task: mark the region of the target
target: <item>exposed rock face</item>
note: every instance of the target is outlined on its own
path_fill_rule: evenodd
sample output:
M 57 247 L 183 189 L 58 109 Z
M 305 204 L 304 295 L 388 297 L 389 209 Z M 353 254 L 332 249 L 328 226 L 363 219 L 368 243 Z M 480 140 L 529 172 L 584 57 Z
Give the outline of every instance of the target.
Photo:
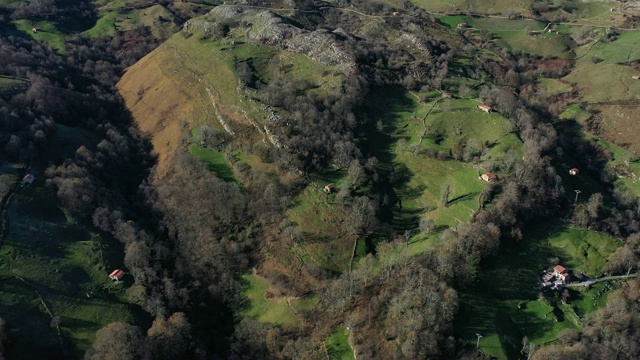
M 247 28 L 237 30 L 244 31 L 245 41 L 257 45 L 266 45 L 305 55 L 312 59 L 325 64 L 337 67 L 346 72 L 352 72 L 355 68 L 355 59 L 352 53 L 344 48 L 339 38 L 340 34 L 336 34 L 324 30 L 310 31 L 299 28 L 291 24 L 271 11 L 255 9 L 249 9 L 238 6 L 219 6 L 210 11 L 207 19 L 192 19 L 185 24 L 184 29 L 189 32 L 210 33 L 216 22 L 249 24 Z

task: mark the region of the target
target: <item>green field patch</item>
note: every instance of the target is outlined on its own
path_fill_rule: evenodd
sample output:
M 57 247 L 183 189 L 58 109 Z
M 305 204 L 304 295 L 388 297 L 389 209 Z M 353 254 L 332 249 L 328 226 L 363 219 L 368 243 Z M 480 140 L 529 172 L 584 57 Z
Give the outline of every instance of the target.
M 102 13 L 95 26 L 90 29 L 85 31 L 85 34 L 91 37 L 116 36 L 116 23 L 119 16 L 119 12 L 114 11 Z
M 495 18 L 480 18 L 475 20 L 473 29 L 477 32 L 487 31 L 493 35 L 494 40 L 501 47 L 511 50 L 523 51 L 523 52 L 545 56 L 555 56 L 563 58 L 567 57 L 571 58 L 575 56 L 570 50 L 574 45 L 570 39 L 566 34 L 558 33 L 551 34 L 546 31 L 547 27 L 546 23 L 527 20 L 514 20 Z
M 436 15 L 435 18 L 441 23 L 452 29 L 456 29 L 460 23 L 467 23 L 467 27 L 473 27 L 475 18 L 471 16 L 457 15 L 452 16 Z
M 589 197 L 596 193 L 600 193 L 604 195 L 605 204 L 610 201 L 609 192 L 605 184 L 602 183 L 598 174 L 594 174 L 585 168 L 581 168 L 580 154 L 575 153 L 573 148 L 567 148 L 566 151 L 557 154 L 558 156 L 554 159 L 553 164 L 562 180 L 566 198 L 574 203 L 576 201 L 575 194 L 575 190 L 580 191 L 577 202 L 584 202 L 588 201 Z M 555 122 L 555 126 L 558 133 L 581 138 L 585 136 L 582 127 L 574 121 L 569 120 L 559 122 Z M 569 170 L 576 167 L 580 171 L 578 175 L 573 176 L 569 174 Z
M 507 31 L 520 32 L 524 30 L 533 31 L 539 31 L 545 28 L 547 24 L 540 22 L 528 20 L 516 20 L 500 18 L 477 18 L 473 24 L 474 28 L 479 29 L 485 29 L 491 31 Z
M 545 91 L 548 96 L 552 96 L 561 94 L 566 93 L 572 91 L 572 87 L 571 85 L 561 81 L 562 80 L 547 78 L 540 78 L 538 84 L 539 87 L 545 90 Z
M 567 106 L 564 110 L 558 117 L 562 120 L 575 120 L 577 123 L 582 124 L 588 119 L 592 116 L 589 112 L 584 110 L 579 104 L 574 104 Z
M 570 303 L 580 317 L 584 318 L 584 317 L 605 305 L 609 294 L 618 288 L 613 282 L 603 282 L 594 284 L 587 289 L 581 287 L 572 289 Z
M 504 310 L 504 305 L 488 296 L 461 292 L 459 296 L 460 303 L 459 310 L 454 321 L 454 328 L 459 336 L 475 346 L 479 344 L 480 349 L 487 355 L 500 359 L 508 359 L 518 355 L 521 348 L 521 343 L 522 335 L 519 329 Z M 482 336 L 479 342 L 478 342 L 476 333 Z
M 601 276 L 609 255 L 613 253 L 618 247 L 622 245 L 621 241 L 606 235 L 587 230 L 565 227 L 557 227 L 550 225 L 545 225 L 541 226 L 537 226 L 529 233 L 534 239 L 528 243 L 532 244 L 543 242 L 537 245 L 537 250 L 541 254 L 557 253 L 557 255 L 552 255 L 559 257 L 562 264 L 568 267 L 579 271 L 593 278 Z M 537 251 L 532 248 L 531 251 Z M 544 250 L 545 244 L 547 248 Z
M 327 353 L 329 359 L 334 360 L 351 360 L 355 359 L 353 350 L 349 344 L 350 331 L 343 327 L 339 327 L 331 336 L 326 339 L 325 344 Z
M 268 290 L 272 286 L 266 279 L 256 274 L 244 275 L 243 278 L 246 282 L 246 289 L 244 292 L 247 302 L 245 309 L 239 314 L 242 316 L 254 317 L 260 321 L 276 324 L 286 324 L 293 325 L 297 324 L 298 319 L 289 307 L 285 299 L 272 297 L 267 299 L 270 293 Z
M 628 66 L 608 63 L 592 63 L 590 59 L 583 58 L 578 61 L 575 68 L 570 74 L 563 78 L 563 80 L 577 84 L 582 94 L 582 100 L 592 103 L 603 103 L 621 100 L 637 100 L 640 89 L 640 82 L 631 78 L 636 72 Z
M 177 32 L 180 29 L 175 25 L 173 13 L 161 5 L 155 5 L 139 9 L 125 9 L 119 8 L 125 4 L 121 1 L 113 1 L 101 8 L 102 12 L 93 26 L 83 32 L 90 37 L 112 37 L 118 32 L 133 30 L 139 29 L 143 27 L 148 27 L 156 38 L 165 39 Z
M 622 31 L 617 40 L 610 43 L 599 42 L 593 46 L 587 55 L 578 60 L 573 71 L 562 80 L 577 84 L 582 94 L 582 100 L 595 103 L 622 100 L 637 100 L 640 89 L 640 82 L 631 78 L 637 73 L 632 67 L 628 66 L 629 63 L 640 59 L 640 51 L 638 47 L 640 43 L 640 34 L 635 31 Z M 598 63 L 592 62 L 594 58 L 600 59 Z M 588 48 L 591 44 L 582 46 Z
M 467 221 L 469 217 L 478 207 L 477 199 L 486 184 L 478 178 L 486 166 L 496 161 L 508 151 L 522 152 L 522 145 L 515 135 L 511 134 L 512 128 L 508 120 L 498 114 L 487 114 L 476 108 L 480 101 L 467 99 L 437 99 L 424 103 L 417 101 L 416 97 L 398 88 L 387 88 L 371 92 L 369 110 L 381 132 L 371 131 L 370 142 L 376 146 L 370 150 L 381 162 L 381 171 L 393 171 L 403 182 L 394 189 L 396 205 L 390 215 L 392 225 L 399 230 L 416 229 L 420 217 L 427 216 L 433 220 L 435 226 L 454 226 Z M 469 150 L 477 153 L 483 161 L 476 166 L 469 163 L 434 158 L 426 155 L 430 150 L 450 152 L 459 143 L 465 144 Z M 445 205 L 442 198 L 443 187 L 449 185 L 449 196 Z M 428 239 L 427 234 L 417 234 L 418 239 Z M 416 244 L 412 248 L 425 248 L 429 246 Z M 432 112 L 425 116 L 433 106 Z
M 615 175 L 614 185 L 617 187 L 625 187 L 637 196 L 640 196 L 640 161 L 638 161 L 637 156 L 634 156 L 624 149 L 614 144 L 604 140 L 596 138 L 599 144 L 609 151 L 613 157 L 607 164 L 607 170 Z
M 465 12 L 469 11 L 474 13 L 496 15 L 518 12 L 527 16 L 531 15 L 530 8 L 530 0 L 525 1 L 515 2 L 507 0 L 413 0 L 412 2 L 417 6 L 429 11 L 442 12 Z M 390 0 L 398 6 L 402 5 L 402 0 Z
M 16 355 L 27 358 L 48 358 L 50 354 L 62 353 L 56 330 L 50 326 L 51 319 L 40 302 L 36 289 L 54 314 L 60 318 L 60 326 L 65 344 L 74 355 L 79 357 L 93 341 L 96 331 L 112 321 L 147 321 L 141 309 L 128 303 L 125 294 L 126 285 L 131 279 L 127 276 L 118 284 L 109 281 L 108 275 L 113 269 L 122 268 L 122 248 L 112 241 L 108 241 L 76 221 L 68 214 L 59 208 L 56 197 L 43 187 L 43 181 L 37 179 L 32 185 L 19 189 L 9 211 L 11 222 L 10 231 L 0 251 L 0 290 L 0 311 L 11 329 L 10 336 L 12 345 L 7 356 L 12 357 Z M 33 336 L 39 336 L 37 344 L 33 342 Z
M 16 78 L 10 76 L 0 75 L 0 98 L 10 99 L 12 96 L 24 91 L 29 87 L 30 83 L 27 79 Z
M 224 154 L 216 150 L 201 147 L 194 145 L 190 145 L 188 149 L 190 154 L 196 157 L 207 164 L 208 168 L 216 174 L 218 178 L 228 182 L 238 182 L 235 176 L 231 165 L 226 158 Z
M 64 52 L 64 40 L 62 32 L 58 29 L 54 23 L 49 21 L 41 21 L 26 19 L 20 19 L 12 22 L 16 28 L 35 40 L 42 42 L 61 52 Z M 34 33 L 32 29 L 37 27 L 41 29 Z
M 593 46 L 587 57 L 595 56 L 602 60 L 602 62 L 612 64 L 621 63 L 625 64 L 633 61 L 640 60 L 640 49 L 638 49 L 638 45 L 640 45 L 640 34 L 636 31 L 621 31 L 617 36 L 616 40 L 610 43 L 600 42 Z
M 343 170 L 335 170 L 312 175 L 312 182 L 293 200 L 293 205 L 287 212 L 288 217 L 292 222 L 297 224 L 303 232 L 303 238 L 300 245 L 303 250 L 302 258 L 304 262 L 312 262 L 329 270 L 340 273 L 347 271 L 352 252 L 353 241 L 338 233 L 336 228 L 341 224 L 348 215 L 345 211 L 345 205 L 335 198 L 341 189 L 349 187 L 348 178 Z M 324 186 L 330 183 L 335 183 L 336 187 L 332 193 L 328 194 L 323 191 Z

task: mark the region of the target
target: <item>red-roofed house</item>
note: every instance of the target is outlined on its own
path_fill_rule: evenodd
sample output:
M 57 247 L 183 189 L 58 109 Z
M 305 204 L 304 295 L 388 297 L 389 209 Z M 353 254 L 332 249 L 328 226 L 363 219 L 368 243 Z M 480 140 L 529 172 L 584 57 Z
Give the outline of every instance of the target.
M 28 184 L 32 184 L 34 182 L 35 178 L 33 174 L 26 174 L 23 178 L 23 183 Z
M 559 280 L 566 282 L 571 276 L 566 268 L 560 265 L 558 265 L 554 267 L 554 276 Z
M 489 173 L 485 173 L 480 176 L 481 179 L 487 182 L 491 182 L 495 180 L 496 179 L 496 175 L 492 173 L 488 172 Z
M 579 169 L 575 168 L 573 168 L 569 170 L 569 174 L 572 175 L 577 175 L 579 173 Z
M 564 267 L 560 265 L 558 265 L 554 267 L 554 275 L 557 276 L 562 273 L 565 272 L 566 272 L 567 269 Z
M 329 184 L 328 184 L 323 188 L 324 192 L 329 193 L 331 193 L 335 188 L 337 186 L 333 183 Z
M 489 114 L 491 114 L 493 110 L 493 108 L 487 105 L 483 104 L 479 105 L 478 104 L 478 108 L 483 111 Z
M 121 269 L 116 269 L 111 273 L 109 274 L 109 278 L 113 280 L 117 281 L 121 280 L 124 275 L 124 271 L 120 270 Z

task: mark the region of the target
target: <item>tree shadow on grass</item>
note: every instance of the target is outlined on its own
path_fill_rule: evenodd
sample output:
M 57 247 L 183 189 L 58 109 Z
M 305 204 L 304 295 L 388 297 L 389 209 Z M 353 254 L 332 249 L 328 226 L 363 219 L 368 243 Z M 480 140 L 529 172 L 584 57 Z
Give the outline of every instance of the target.
M 447 206 L 450 206 L 458 202 L 469 200 L 470 200 L 479 195 L 479 192 L 470 192 L 472 193 L 465 194 L 452 199 L 447 202 Z

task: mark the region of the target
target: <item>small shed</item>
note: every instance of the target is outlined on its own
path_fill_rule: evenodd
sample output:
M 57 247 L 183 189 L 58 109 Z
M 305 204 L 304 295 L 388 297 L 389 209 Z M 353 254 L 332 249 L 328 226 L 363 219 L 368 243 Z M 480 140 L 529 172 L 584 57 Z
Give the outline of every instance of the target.
M 330 193 L 334 191 L 336 187 L 337 186 L 333 183 L 330 183 L 325 186 L 323 190 L 326 193 Z
M 496 179 L 496 175 L 493 173 L 488 172 L 481 175 L 480 178 L 481 179 L 487 182 L 492 182 Z
M 34 182 L 35 178 L 36 177 L 32 174 L 26 174 L 23 178 L 23 183 L 26 184 L 32 184 Z
M 468 27 L 468 23 L 466 22 L 460 22 L 462 23 L 458 23 L 457 26 L 458 29 L 466 29 Z
M 121 269 L 116 269 L 109 274 L 109 278 L 112 280 L 117 281 L 121 280 L 124 275 L 124 271 L 120 270 Z
M 632 79 L 639 80 L 640 80 L 640 75 L 634 75 L 633 74 Z
M 37 33 L 38 31 L 42 31 L 42 28 L 40 27 L 33 27 L 32 30 L 33 33 Z
M 557 29 L 553 28 L 549 29 L 548 28 L 548 33 L 557 33 Z
M 491 114 L 493 110 L 493 108 L 487 105 L 483 104 L 479 105 L 478 104 L 478 108 L 483 111 L 489 114 Z
M 450 92 L 448 92 L 444 91 L 443 93 L 442 91 L 442 96 L 449 99 L 453 97 L 453 94 Z
M 400 12 L 396 11 L 395 10 L 392 14 L 394 15 L 392 16 L 399 16 L 400 14 Z
M 573 168 L 569 170 L 569 174 L 571 175 L 575 175 L 574 176 L 578 174 L 579 173 L 579 169 L 577 168 Z

